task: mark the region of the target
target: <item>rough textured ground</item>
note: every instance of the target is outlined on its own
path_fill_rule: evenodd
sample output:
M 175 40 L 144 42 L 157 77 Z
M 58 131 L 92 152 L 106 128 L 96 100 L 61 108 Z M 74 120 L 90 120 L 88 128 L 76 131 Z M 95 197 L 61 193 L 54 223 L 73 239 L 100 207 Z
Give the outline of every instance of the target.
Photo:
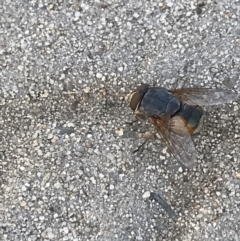
M 129 126 L 124 122 L 134 120 L 124 96 L 142 81 L 166 87 L 196 86 L 240 88 L 240 19 L 240 1 L 235 0 L 201 1 L 197 7 L 197 1 L 156 1 L 139 0 L 131 1 L 71 1 L 3 0 L 0 4 L 0 109 L 0 240 L 8 241 L 25 240 L 102 240 L 107 241 L 120 240 L 168 240 L 225 241 L 240 240 L 240 132 L 240 121 L 239 102 L 207 109 L 206 122 L 202 133 L 194 138 L 198 155 L 198 166 L 192 171 L 183 171 L 170 155 L 163 144 L 156 139 L 148 143 L 142 153 L 133 155 L 132 151 L 143 141 L 137 137 L 139 132 L 150 131 L 152 127 L 144 122 Z M 175 211 L 167 212 L 149 196 L 151 192 L 161 195 Z

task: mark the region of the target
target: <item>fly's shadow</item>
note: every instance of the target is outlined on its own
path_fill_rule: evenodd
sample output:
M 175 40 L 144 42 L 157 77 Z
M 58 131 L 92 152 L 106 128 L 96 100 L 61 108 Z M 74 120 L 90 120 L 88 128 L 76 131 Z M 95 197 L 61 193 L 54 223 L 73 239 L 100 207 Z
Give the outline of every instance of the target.
M 168 203 L 158 194 L 154 192 L 151 192 L 150 195 L 149 199 L 152 201 L 154 200 L 157 203 L 164 209 L 169 216 L 170 217 L 175 219 L 179 217 L 178 213 L 176 213 Z

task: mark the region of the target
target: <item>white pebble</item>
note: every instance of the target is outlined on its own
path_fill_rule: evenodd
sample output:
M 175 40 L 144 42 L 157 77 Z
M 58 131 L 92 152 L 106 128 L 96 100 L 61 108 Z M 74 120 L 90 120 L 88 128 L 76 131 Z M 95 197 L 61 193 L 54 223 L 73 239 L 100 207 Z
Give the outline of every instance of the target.
M 104 174 L 100 173 L 99 176 L 101 179 L 104 178 Z
M 124 132 L 124 131 L 121 127 L 119 130 L 115 130 L 116 134 L 120 135 L 118 136 L 123 136 Z
M 143 199 L 146 199 L 150 197 L 150 192 L 148 191 L 146 191 L 142 196 Z
M 91 177 L 90 179 L 93 184 L 96 184 L 96 181 L 94 177 Z
M 78 11 L 76 12 L 75 13 L 75 21 L 78 20 L 81 15 L 82 14 Z
M 133 15 L 134 18 L 138 18 L 139 16 L 139 15 L 136 11 Z
M 26 186 L 22 186 L 22 188 L 21 188 L 24 193 L 27 189 Z
M 43 155 L 42 151 L 40 150 L 41 149 L 37 150 L 38 155 L 41 156 Z
M 54 239 L 55 237 L 55 236 L 51 229 L 49 229 L 48 234 L 48 238 L 50 239 Z
M 100 79 L 102 78 L 102 74 L 101 73 L 97 73 L 96 76 L 99 80 Z
M 118 70 L 120 72 L 124 71 L 123 70 L 123 67 L 119 67 Z
M 85 93 L 89 93 L 90 91 L 90 87 L 86 87 L 84 90 Z M 97 76 L 97 78 L 98 78 L 98 77 Z
M 64 227 L 63 229 L 65 234 L 68 234 L 69 230 L 68 231 L 68 227 Z
M 22 200 L 20 204 L 22 206 L 20 207 L 25 207 L 27 205 L 26 201 Z
M 19 65 L 18 68 L 19 71 L 23 71 L 23 66 L 21 65 Z
M 62 185 L 60 185 L 62 184 L 58 182 L 54 184 L 54 187 L 58 189 L 60 189 Z

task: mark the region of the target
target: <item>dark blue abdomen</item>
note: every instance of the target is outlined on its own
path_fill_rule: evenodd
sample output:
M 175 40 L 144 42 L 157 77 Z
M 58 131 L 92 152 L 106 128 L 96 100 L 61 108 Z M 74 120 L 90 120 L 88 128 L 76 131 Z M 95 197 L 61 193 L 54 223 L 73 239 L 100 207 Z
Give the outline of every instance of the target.
M 168 115 L 172 115 L 177 112 L 180 108 L 180 103 L 179 101 L 174 95 L 163 88 L 156 88 L 152 87 L 154 88 L 149 88 L 148 90 L 142 99 L 141 104 L 140 106 L 145 114 L 149 116 L 155 116 Z
M 185 105 L 181 105 L 180 111 L 175 114 L 183 118 L 193 129 L 197 127 L 203 115 L 203 112 L 201 108 L 200 107 L 192 106 L 184 104 Z

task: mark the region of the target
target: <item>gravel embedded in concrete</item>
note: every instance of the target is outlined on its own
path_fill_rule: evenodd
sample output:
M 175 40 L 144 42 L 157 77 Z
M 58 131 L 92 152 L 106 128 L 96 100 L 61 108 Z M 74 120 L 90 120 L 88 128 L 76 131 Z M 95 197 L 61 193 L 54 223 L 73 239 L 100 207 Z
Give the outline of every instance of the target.
M 153 130 L 149 123 L 141 122 L 131 125 L 125 124 L 134 119 L 125 97 L 134 87 L 142 82 L 172 88 L 188 86 L 224 87 L 240 90 L 240 28 L 239 24 L 240 8 L 239 1 L 197 1 L 174 1 L 119 1 L 109 0 L 104 2 L 92 1 L 13 1 L 5 0 L 0 5 L 0 107 L 1 111 L 0 122 L 0 240 L 8 241 L 23 240 L 102 240 L 106 241 L 119 240 L 208 240 L 240 240 L 240 153 L 239 139 L 240 117 L 239 108 L 240 100 L 226 105 L 207 108 L 206 119 L 203 131 L 194 138 L 198 159 L 197 167 L 192 171 L 184 171 L 169 153 L 163 143 L 156 139 L 149 141 L 141 153 L 131 153 L 144 141 L 138 137 L 139 133 Z M 151 193 L 159 194 L 178 215 L 178 219 L 172 219 L 158 203 L 150 198 Z

